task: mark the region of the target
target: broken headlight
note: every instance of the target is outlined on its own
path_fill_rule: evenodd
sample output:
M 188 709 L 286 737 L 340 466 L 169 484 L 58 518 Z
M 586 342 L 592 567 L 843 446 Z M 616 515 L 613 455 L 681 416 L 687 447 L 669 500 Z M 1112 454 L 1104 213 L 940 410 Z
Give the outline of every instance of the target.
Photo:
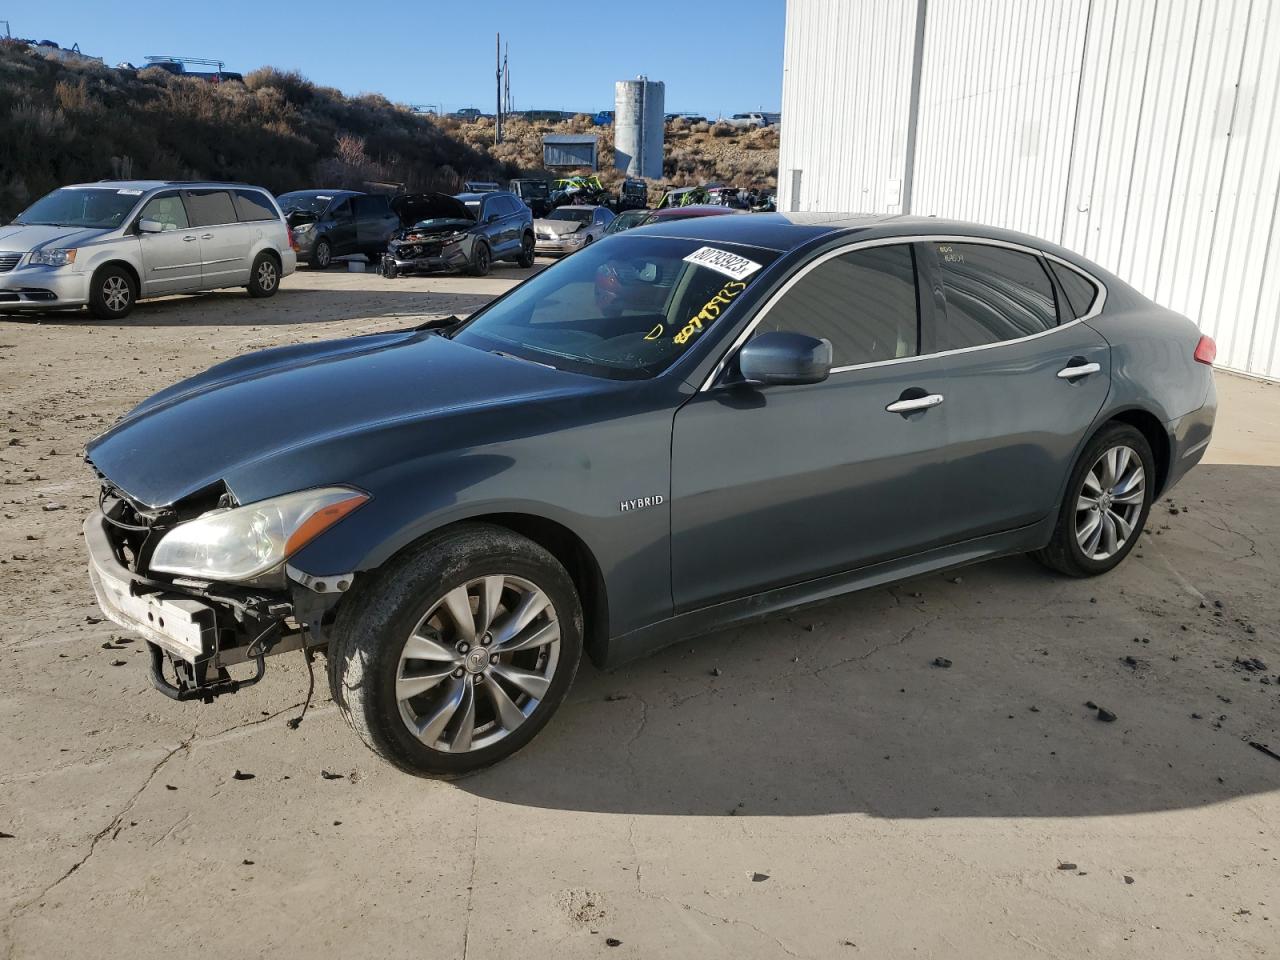
M 211 511 L 175 527 L 163 536 L 153 554 L 149 565 L 151 570 L 207 580 L 239 582 L 252 580 L 273 569 L 324 531 L 369 499 L 367 494 L 349 488 L 331 487 L 297 492 L 236 508 Z

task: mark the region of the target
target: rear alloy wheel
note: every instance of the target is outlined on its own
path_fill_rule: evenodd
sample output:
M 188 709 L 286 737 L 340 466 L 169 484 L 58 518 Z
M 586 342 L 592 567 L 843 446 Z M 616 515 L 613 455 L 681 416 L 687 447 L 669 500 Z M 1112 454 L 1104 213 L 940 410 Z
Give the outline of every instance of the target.
M 1154 492 L 1154 460 L 1149 444 L 1140 431 L 1130 425 L 1116 423 L 1102 429 L 1085 448 L 1074 469 L 1051 541 L 1044 549 L 1033 555 L 1050 568 L 1074 576 L 1092 576 L 1107 572 L 1117 566 L 1133 548 L 1145 524 Z
M 526 234 L 522 240 L 521 253 L 517 261 L 519 267 L 528 269 L 533 267 L 535 262 L 535 242 L 533 236 Z
M 345 598 L 335 622 L 330 657 L 330 688 L 349 723 L 375 752 L 410 773 L 441 777 L 459 776 L 502 760 L 528 743 L 561 704 L 576 672 L 582 649 L 582 615 L 577 593 L 567 572 L 544 548 L 506 529 L 482 524 L 462 524 L 424 542 L 393 561 Z
M 136 286 L 132 277 L 124 268 L 116 266 L 108 266 L 99 271 L 92 280 L 89 308 L 94 317 L 103 320 L 115 320 L 122 319 L 130 313 L 137 299 Z
M 328 239 L 321 238 L 316 241 L 310 261 L 310 266 L 315 269 L 323 270 L 328 268 L 332 262 L 332 249 Z
M 273 296 L 279 288 L 280 272 L 278 264 L 270 254 L 262 253 L 256 259 L 251 269 L 250 280 L 247 289 L 250 295 L 255 298 L 267 298 Z

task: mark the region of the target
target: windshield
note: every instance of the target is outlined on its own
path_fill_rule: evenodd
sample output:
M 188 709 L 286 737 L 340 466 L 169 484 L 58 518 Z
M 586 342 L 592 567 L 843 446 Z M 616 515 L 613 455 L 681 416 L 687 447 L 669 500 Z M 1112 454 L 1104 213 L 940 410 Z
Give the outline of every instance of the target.
M 548 184 L 544 181 L 536 181 L 534 182 L 520 182 L 515 184 L 517 195 L 522 197 L 537 198 L 544 198 L 548 196 L 549 192 Z
M 771 251 L 735 245 L 707 245 L 700 241 L 627 234 L 593 244 L 530 279 L 468 321 L 453 337 L 460 343 L 582 373 L 616 379 L 641 379 L 656 376 L 681 357 L 731 308 L 734 301 L 778 255 Z
M 22 225 L 46 225 L 109 229 L 119 227 L 139 201 L 144 191 L 138 189 L 100 188 L 61 188 L 47 195 L 28 208 L 12 222 Z
M 617 216 L 609 225 L 606 230 L 606 235 L 610 235 L 624 231 L 640 225 L 645 222 L 650 215 L 650 211 L 645 209 L 627 211 Z
M 284 213 L 297 212 L 311 213 L 320 216 L 333 198 L 333 194 L 317 194 L 301 192 L 285 193 L 277 199 Z
M 576 222 L 582 224 L 588 224 L 592 221 L 593 211 L 589 209 L 581 209 L 559 208 L 547 215 L 548 220 L 569 221 Z

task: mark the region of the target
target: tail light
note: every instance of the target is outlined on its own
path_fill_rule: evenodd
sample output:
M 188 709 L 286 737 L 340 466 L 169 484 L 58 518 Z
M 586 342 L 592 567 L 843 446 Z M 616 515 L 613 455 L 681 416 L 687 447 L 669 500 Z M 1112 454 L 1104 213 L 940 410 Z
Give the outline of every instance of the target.
M 288 228 L 288 238 L 291 249 L 296 253 L 300 252 L 300 250 L 293 228 Z
M 1194 353 L 1194 358 L 1197 362 L 1212 366 L 1216 357 L 1216 344 L 1214 340 L 1207 335 L 1202 335 L 1199 340 Z

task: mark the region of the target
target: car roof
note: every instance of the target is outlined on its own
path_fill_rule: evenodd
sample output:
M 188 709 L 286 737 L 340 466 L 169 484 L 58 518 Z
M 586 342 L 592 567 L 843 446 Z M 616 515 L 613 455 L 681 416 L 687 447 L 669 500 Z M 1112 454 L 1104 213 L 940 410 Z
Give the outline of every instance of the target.
M 288 191 L 285 195 L 291 194 L 296 195 L 325 196 L 358 196 L 363 194 L 357 191 L 342 189 L 307 188 L 298 190 Z
M 104 180 L 92 182 L 65 185 L 69 188 L 129 189 L 147 191 L 157 189 L 178 187 L 195 189 L 239 187 L 262 190 L 266 189 L 255 185 L 241 182 L 215 181 L 177 181 L 155 180 Z
M 823 237 L 856 236 L 867 233 L 867 239 L 928 236 L 971 237 L 976 240 L 1004 241 L 1040 250 L 1081 266 L 1108 284 L 1123 282 L 1108 270 L 1074 252 L 1046 240 L 1018 232 L 967 221 L 893 214 L 793 212 L 789 213 L 756 213 L 739 216 L 706 216 L 658 221 L 634 229 L 645 234 L 709 242 L 734 243 L 787 252 Z
M 600 208 L 603 205 L 593 204 L 567 204 L 557 207 L 556 209 L 580 210 L 589 211 L 593 211 Z
M 500 190 L 495 191 L 471 192 L 463 192 L 454 195 L 455 198 L 464 202 L 479 202 L 487 198 L 499 196 L 510 196 L 519 201 L 518 197 L 508 191 Z
M 657 221 L 714 216 L 745 212 L 734 208 L 713 204 L 691 204 L 686 206 L 666 207 L 649 211 Z

